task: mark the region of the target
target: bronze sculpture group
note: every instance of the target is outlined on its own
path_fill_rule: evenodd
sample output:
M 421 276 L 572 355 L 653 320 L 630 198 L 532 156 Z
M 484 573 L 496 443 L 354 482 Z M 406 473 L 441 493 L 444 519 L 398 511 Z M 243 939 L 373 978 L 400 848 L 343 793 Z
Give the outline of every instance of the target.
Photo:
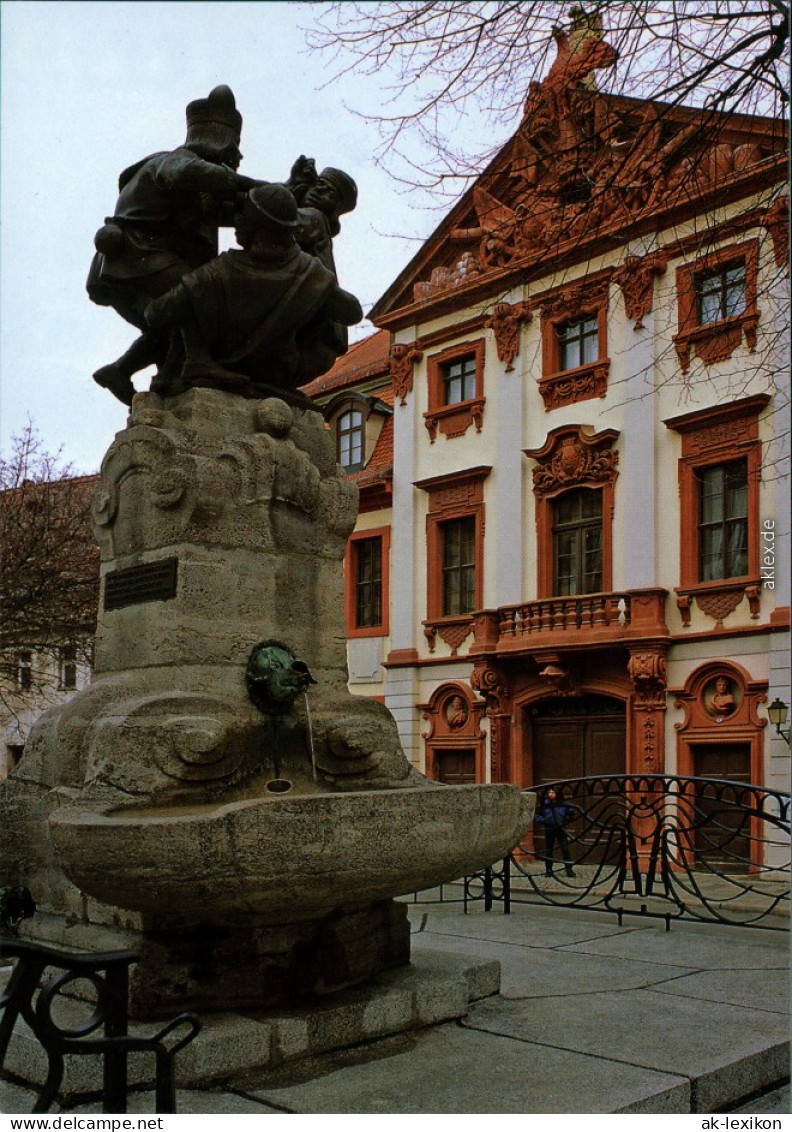
M 218 85 L 209 95 L 186 106 L 187 136 L 182 147 L 146 157 L 120 174 L 116 209 L 95 236 L 95 253 L 87 282 L 88 295 L 96 304 L 110 306 L 141 332 L 122 357 L 96 371 L 93 378 L 127 405 L 135 393 L 132 376 L 151 365 L 158 367 L 150 389 L 167 397 L 199 385 L 220 388 L 247 396 L 297 396 L 297 388 L 328 370 L 347 347 L 347 328 L 363 318 L 359 300 L 338 286 L 332 247 L 341 215 L 354 209 L 358 193 L 353 179 L 339 169 L 328 168 L 318 174 L 313 159 L 298 157 L 285 183 L 268 183 L 238 174 L 242 120 L 230 88 Z M 238 247 L 218 255 L 218 228 L 233 225 Z

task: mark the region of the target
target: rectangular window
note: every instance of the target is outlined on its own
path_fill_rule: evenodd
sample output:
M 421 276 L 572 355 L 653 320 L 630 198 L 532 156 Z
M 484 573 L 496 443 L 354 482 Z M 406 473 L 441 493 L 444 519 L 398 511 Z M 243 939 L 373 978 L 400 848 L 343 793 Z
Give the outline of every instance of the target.
M 390 527 L 379 527 L 353 533 L 348 540 L 344 568 L 344 607 L 347 636 L 351 639 L 356 638 L 388 636 L 389 627 L 389 577 Z
M 746 268 L 744 262 L 727 264 L 714 271 L 696 277 L 696 305 L 697 321 L 700 326 L 721 321 L 744 313 L 746 309 Z
M 31 689 L 32 685 L 32 653 L 28 651 L 23 651 L 18 654 L 17 661 L 17 688 L 21 691 L 26 691 Z
M 471 515 L 441 523 L 442 549 L 442 616 L 455 616 L 473 612 L 475 608 L 475 579 L 476 568 L 475 559 L 476 525 L 475 516 Z
M 59 685 L 62 690 L 74 690 L 77 686 L 77 677 L 76 650 L 74 646 L 65 646 L 60 650 L 59 663 Z
M 598 329 L 598 317 L 591 316 L 557 327 L 560 371 L 567 370 L 597 361 L 599 354 Z
M 442 368 L 443 392 L 443 404 L 448 405 L 457 404 L 475 398 L 476 394 L 476 374 L 477 360 L 475 355 L 469 355 L 446 364 Z
M 356 540 L 354 544 L 355 576 L 355 628 L 376 627 L 382 625 L 382 538 L 377 537 Z
M 603 568 L 602 496 L 599 490 L 583 489 L 565 493 L 553 502 L 554 592 L 558 596 L 595 593 L 602 591 Z
M 699 469 L 699 580 L 703 582 L 748 575 L 748 474 L 746 458 Z

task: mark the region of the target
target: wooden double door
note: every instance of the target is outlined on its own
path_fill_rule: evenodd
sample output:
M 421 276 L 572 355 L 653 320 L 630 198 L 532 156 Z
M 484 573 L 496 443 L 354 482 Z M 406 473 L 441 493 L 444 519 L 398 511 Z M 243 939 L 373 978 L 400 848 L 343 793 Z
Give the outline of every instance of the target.
M 525 780 L 538 788 L 551 781 L 605 775 L 622 775 L 626 773 L 626 715 L 624 702 L 602 697 L 577 697 L 573 700 L 551 701 L 529 710 L 529 736 L 530 749 L 526 750 Z M 592 811 L 593 822 L 586 819 L 587 802 L 596 803 L 582 791 L 571 801 L 581 814 L 567 829 L 572 841 L 572 855 L 575 860 L 590 864 L 611 859 L 620 852 L 619 844 L 600 829 Z M 535 849 L 540 856 L 544 854 L 544 835 L 541 827 L 537 825 Z M 608 811 L 613 818 L 613 804 Z
M 604 697 L 580 697 L 573 700 L 554 700 L 530 710 L 530 751 L 526 753 L 528 760 L 526 782 L 538 786 L 550 781 L 599 775 L 622 775 L 626 773 L 626 729 L 625 706 L 622 702 Z

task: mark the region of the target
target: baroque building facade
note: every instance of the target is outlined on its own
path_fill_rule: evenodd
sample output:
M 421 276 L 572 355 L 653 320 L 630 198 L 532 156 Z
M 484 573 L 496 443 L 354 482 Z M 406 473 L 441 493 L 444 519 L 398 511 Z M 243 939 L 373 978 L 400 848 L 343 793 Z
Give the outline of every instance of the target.
M 775 120 L 744 116 L 717 122 L 711 114 L 599 93 L 592 71 L 615 62 L 594 30 L 573 48 L 559 32 L 557 58 L 544 82 L 532 83 L 519 129 L 372 309 L 376 331 L 309 387 L 337 436 L 339 459 L 360 486 L 361 511 L 345 560 L 350 681 L 354 691 L 383 699 L 396 717 L 406 750 L 419 770 L 444 782 L 509 781 L 523 787 L 584 775 L 659 773 L 720 777 L 789 789 L 789 746 L 768 724 L 766 704 L 789 695 L 789 535 L 786 414 L 788 403 L 788 196 L 785 128 Z

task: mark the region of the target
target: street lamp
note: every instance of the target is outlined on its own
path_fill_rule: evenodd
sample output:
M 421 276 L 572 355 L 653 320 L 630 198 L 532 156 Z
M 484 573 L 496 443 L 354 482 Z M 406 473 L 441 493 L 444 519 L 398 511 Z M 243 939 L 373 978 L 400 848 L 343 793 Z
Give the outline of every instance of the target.
M 777 697 L 769 706 L 767 710 L 769 719 L 774 726 L 777 734 L 781 736 L 789 743 L 790 741 L 790 729 L 784 730 L 783 725 L 786 723 L 788 715 L 788 705 Z

